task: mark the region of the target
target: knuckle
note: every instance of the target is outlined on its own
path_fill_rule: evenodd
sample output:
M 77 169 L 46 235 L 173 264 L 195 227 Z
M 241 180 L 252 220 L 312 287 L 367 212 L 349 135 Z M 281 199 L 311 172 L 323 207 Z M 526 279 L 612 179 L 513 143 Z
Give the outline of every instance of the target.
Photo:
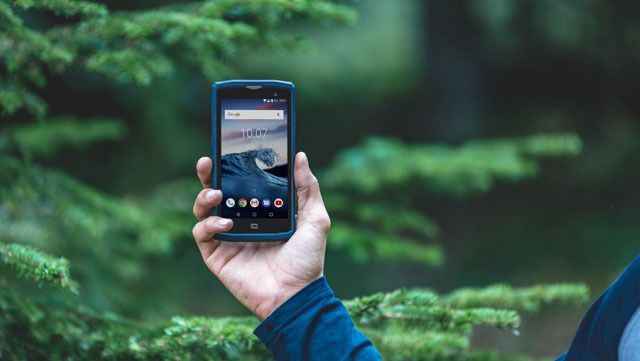
M 206 192 L 207 192 L 211 189 L 207 188 L 204 188 L 198 193 L 197 197 L 197 201 L 203 201 L 205 198 Z
M 198 213 L 203 197 L 203 195 L 202 190 L 196 197 L 194 202 L 193 209 L 193 213 L 197 218 L 199 211 Z
M 315 223 L 320 231 L 327 233 L 328 233 L 331 227 L 331 220 L 327 213 L 325 212 L 320 216 L 319 216 Z
M 192 235 L 195 241 L 196 240 L 197 242 L 198 238 L 198 232 L 199 234 L 198 225 L 200 223 L 197 223 L 197 224 L 193 226 L 192 231 Z
M 310 181 L 305 184 L 296 185 L 296 189 L 298 193 L 304 194 L 313 193 L 320 189 L 319 188 L 320 185 L 318 179 L 314 176 L 312 174 Z

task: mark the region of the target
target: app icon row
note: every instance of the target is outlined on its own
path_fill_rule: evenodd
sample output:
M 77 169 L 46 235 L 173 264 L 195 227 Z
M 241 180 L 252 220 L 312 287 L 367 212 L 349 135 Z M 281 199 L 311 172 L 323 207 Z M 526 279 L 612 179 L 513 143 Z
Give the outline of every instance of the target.
M 256 198 L 252 198 L 249 202 L 244 198 L 239 198 L 237 201 L 237 206 L 241 208 L 246 207 L 248 203 L 253 209 L 259 207 L 261 203 L 264 208 L 269 208 L 271 205 L 271 199 L 263 199 L 262 202 Z M 273 202 L 273 206 L 280 209 L 284 205 L 284 201 L 280 198 L 276 198 Z M 233 208 L 236 204 L 236 200 L 233 198 L 227 198 L 225 203 L 228 208 Z

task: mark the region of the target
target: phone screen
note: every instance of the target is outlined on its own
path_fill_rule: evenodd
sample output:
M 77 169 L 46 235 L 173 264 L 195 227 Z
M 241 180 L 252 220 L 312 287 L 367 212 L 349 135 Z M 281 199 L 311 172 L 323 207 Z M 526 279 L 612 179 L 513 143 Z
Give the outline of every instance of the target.
M 290 195 L 290 158 L 289 150 L 290 140 L 290 94 L 287 90 L 275 89 L 263 89 L 256 91 L 241 89 L 233 89 L 220 92 L 218 98 L 220 173 L 220 183 L 223 194 L 220 213 L 222 217 L 243 220 L 274 220 L 269 222 L 243 224 L 237 221 L 233 228 L 237 231 L 280 231 L 288 229 L 289 208 L 291 204 Z M 261 224 L 260 230 L 252 227 Z

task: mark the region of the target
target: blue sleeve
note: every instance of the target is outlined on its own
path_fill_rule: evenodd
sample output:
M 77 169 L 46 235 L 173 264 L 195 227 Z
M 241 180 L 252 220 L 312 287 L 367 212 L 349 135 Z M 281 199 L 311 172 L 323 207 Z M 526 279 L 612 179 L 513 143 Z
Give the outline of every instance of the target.
M 617 361 L 619 344 L 627 324 L 640 305 L 640 257 L 636 257 L 626 268 L 623 272 L 592 305 L 582 321 L 567 353 L 560 357 L 556 361 Z
M 268 318 L 264 320 L 254 332 L 257 337 L 269 348 L 277 361 L 294 360 L 381 360 L 380 356 L 374 346 L 361 332 L 357 330 L 347 310 L 340 300 L 336 297 L 323 276 L 301 290 L 273 312 Z

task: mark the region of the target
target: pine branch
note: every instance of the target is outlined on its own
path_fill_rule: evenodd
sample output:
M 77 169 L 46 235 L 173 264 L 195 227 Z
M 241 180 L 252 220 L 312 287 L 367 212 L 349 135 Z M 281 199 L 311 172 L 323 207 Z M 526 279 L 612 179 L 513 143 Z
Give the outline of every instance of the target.
M 329 1 L 297 0 L 264 0 L 259 2 L 250 0 L 219 0 L 217 1 L 209 1 L 202 7 L 202 13 L 214 17 L 227 17 L 235 20 L 244 19 L 252 14 L 260 14 L 263 16 L 259 19 L 264 25 L 268 24 L 272 26 L 281 19 L 289 19 L 293 17 L 298 17 L 307 18 L 311 20 L 325 22 L 332 22 L 353 23 L 357 17 L 357 13 L 349 6 L 337 4 Z
M 379 232 L 374 229 L 370 230 L 365 227 L 352 226 L 348 223 L 337 220 L 332 223 L 328 244 L 333 248 L 347 250 L 356 261 L 364 262 L 374 257 L 381 260 L 391 261 L 399 259 L 433 265 L 440 265 L 444 260 L 444 256 L 440 246 L 431 244 L 424 244 L 418 243 L 411 239 L 401 237 L 401 235 L 390 232 Z
M 486 325 L 509 330 L 516 333 L 520 323 L 520 318 L 515 311 L 486 308 L 478 308 L 458 310 L 440 306 L 429 307 L 425 307 L 401 305 L 390 305 L 383 308 L 381 315 L 383 319 L 408 321 L 421 324 L 429 328 L 441 331 L 460 332 L 469 332 L 473 326 L 480 325 Z
M 19 27 L 23 24 L 21 19 L 17 16 L 9 5 L 4 2 L 0 2 L 0 18 L 2 21 L 3 28 L 10 28 L 8 29 Z
M 388 204 L 377 200 L 367 200 L 364 202 L 352 202 L 346 194 L 338 192 L 328 192 L 323 197 L 329 211 L 333 214 L 351 216 L 361 225 L 378 229 L 386 233 L 393 234 L 402 234 L 408 232 L 431 239 L 435 239 L 439 236 L 440 230 L 436 223 L 421 213 L 410 207 L 395 209 L 393 217 L 380 217 L 388 211 Z
M 573 134 L 558 134 L 556 135 L 538 135 L 517 139 L 473 141 L 458 147 L 439 145 L 405 145 L 401 142 L 378 138 L 368 140 L 363 146 L 345 151 L 332 165 L 324 175 L 324 185 L 331 188 L 346 188 L 357 194 L 386 194 L 388 190 L 402 188 L 413 193 L 425 188 L 434 192 L 459 196 L 486 192 L 493 188 L 496 181 L 520 181 L 533 177 L 538 171 L 539 166 L 536 160 L 541 157 L 558 156 L 575 156 L 581 151 L 581 139 Z
M 362 146 L 345 151 L 337 159 L 320 177 L 326 194 L 327 206 L 335 220 L 331 233 L 329 245 L 349 252 L 356 260 L 365 261 L 374 257 L 385 260 L 405 260 L 434 265 L 442 263 L 444 257 L 438 244 L 425 242 L 436 240 L 440 231 L 436 223 L 416 210 L 415 197 L 427 190 L 448 195 L 463 196 L 487 192 L 499 181 L 515 182 L 530 178 L 539 170 L 538 158 L 554 156 L 572 156 L 578 154 L 581 148 L 581 140 L 574 134 L 556 134 L 552 135 L 537 135 L 516 139 L 507 139 L 472 141 L 458 147 L 438 145 L 422 145 L 408 146 L 396 141 L 380 138 L 370 139 Z M 389 204 L 394 204 L 397 208 L 391 217 L 382 217 L 389 209 Z M 379 202 L 380 194 L 385 194 L 385 203 Z M 402 193 L 398 194 L 397 189 L 403 189 Z
M 394 322 L 398 320 L 434 330 L 463 333 L 470 331 L 471 327 L 477 325 L 488 325 L 511 330 L 517 330 L 520 321 L 518 315 L 514 311 L 488 308 L 458 309 L 452 308 L 441 302 L 435 294 L 427 290 L 399 290 L 386 294 L 377 294 L 352 300 L 345 303 L 346 307 L 350 310 L 355 321 L 363 326 L 384 324 L 389 321 Z
M 147 49 L 133 49 L 111 50 L 99 51 L 86 58 L 85 65 L 88 70 L 95 73 L 104 75 L 116 81 L 124 83 L 129 81 L 133 81 L 139 85 L 146 86 L 150 85 L 155 78 L 167 76 L 173 73 L 173 66 L 170 60 L 165 56 L 151 47 Z
M 131 82 L 144 86 L 150 85 L 155 78 L 172 75 L 174 64 L 180 62 L 199 67 L 206 77 L 213 79 L 228 69 L 225 61 L 243 48 L 272 47 L 288 47 L 296 42 L 291 35 L 278 31 L 277 27 L 284 20 L 310 20 L 318 22 L 351 23 L 355 18 L 356 11 L 348 6 L 326 1 L 272 0 L 259 2 L 242 0 L 201 2 L 147 10 L 109 13 L 104 5 L 87 1 L 71 0 L 13 0 L 12 5 L 25 10 L 44 9 L 65 16 L 79 15 L 86 16 L 77 21 L 53 27 L 44 31 L 32 29 L 26 26 L 7 2 L 0 2 L 0 64 L 13 78 L 4 85 L 0 84 L 0 105 L 3 115 L 11 115 L 24 106 L 38 116 L 43 115 L 47 108 L 33 106 L 35 96 L 29 87 L 42 87 L 46 81 L 44 69 L 59 73 L 72 66 L 105 76 L 120 82 Z
M 221 19 L 203 17 L 198 14 L 164 10 L 166 11 L 148 11 L 107 17 L 81 23 L 77 27 L 56 29 L 50 32 L 51 36 L 61 42 L 77 48 L 83 62 L 88 70 L 108 76 L 120 82 L 133 81 L 141 86 L 149 85 L 153 79 L 172 74 L 175 55 L 170 56 L 173 48 L 180 46 L 186 47 L 188 51 L 184 61 L 204 68 L 214 68 L 214 64 L 219 64 L 221 58 L 232 55 L 238 48 L 239 44 L 260 46 L 255 40 L 259 32 L 255 28 L 243 23 L 229 23 Z M 100 48 L 96 48 L 94 44 L 101 44 Z
M 27 88 L 27 83 L 32 83 L 38 86 L 44 85 L 45 79 L 43 72 L 43 67 L 54 68 L 67 65 L 71 62 L 73 55 L 66 49 L 53 44 L 48 38 L 39 32 L 25 27 L 22 20 L 18 17 L 7 3 L 0 1 L 0 48 L 0 66 L 6 71 L 6 77 L 0 78 L 0 115 L 11 115 L 21 108 L 25 108 L 37 116 L 42 116 L 46 113 L 47 105 L 42 99 Z
M 112 302 L 127 302 L 126 295 L 132 295 L 126 291 L 135 282 L 145 275 L 150 260 L 169 253 L 177 241 L 187 238 L 192 221 L 176 225 L 156 218 L 152 211 L 101 193 L 65 175 L 8 157 L 0 157 L 0 211 L 3 215 L 0 230 L 0 238 L 33 245 L 46 251 L 53 251 L 63 254 L 74 262 L 79 276 L 90 284 L 83 294 L 90 299 L 95 296 L 105 302 L 105 296 Z M 101 295 L 102 287 L 108 287 L 111 291 L 109 295 Z
M 103 359 L 171 360 L 176 359 L 221 360 L 270 360 L 270 354 L 251 333 L 258 323 L 253 317 L 206 318 L 198 317 L 175 317 L 168 323 L 148 324 L 100 313 L 69 303 L 52 305 L 39 302 L 2 290 L 0 294 L 0 349 L 18 357 L 25 355 L 53 358 Z M 526 361 L 532 360 L 522 356 L 472 350 L 469 349 L 471 329 L 475 325 L 491 325 L 509 329 L 517 326 L 518 317 L 514 310 L 502 309 L 458 309 L 447 304 L 434 293 L 428 290 L 414 289 L 375 294 L 344 302 L 361 329 L 374 341 L 386 360 L 427 360 Z
M 466 288 L 457 290 L 451 294 L 443 297 L 443 302 L 457 308 L 486 307 L 492 307 L 505 308 L 530 312 L 536 312 L 540 310 L 542 306 L 549 304 L 583 304 L 588 300 L 589 294 L 587 287 L 583 284 L 563 284 L 541 285 L 523 288 L 516 288 L 503 284 L 497 284 L 482 289 L 474 288 Z
M 53 154 L 59 149 L 66 146 L 77 148 L 82 148 L 97 141 L 121 139 L 125 134 L 124 124 L 115 119 L 98 117 L 85 119 L 81 119 L 71 116 L 59 116 L 49 118 L 38 122 L 15 126 L 9 129 L 10 136 L 16 142 L 20 149 L 32 155 L 49 156 Z
M 192 318 L 175 317 L 169 322 L 157 324 L 150 324 L 128 320 L 112 315 L 94 312 L 84 307 L 79 307 L 70 303 L 53 305 L 40 302 L 35 302 L 15 294 L 7 293 L 3 291 L 0 295 L 0 351 L 16 359 L 61 359 L 149 360 L 270 360 L 270 354 L 252 333 L 257 323 L 256 319 L 238 317 L 209 319 L 196 317 Z
M 217 358 L 224 358 L 235 359 L 254 358 L 267 359 L 271 356 L 253 334 L 253 330 L 257 325 L 255 318 L 242 318 L 238 317 L 220 318 L 215 319 L 198 317 L 194 318 L 188 318 L 174 317 L 170 325 L 164 328 L 164 335 L 149 343 L 151 352 L 164 358 L 171 358 L 180 359 L 188 352 L 194 359 Z M 170 352 L 175 348 L 180 352 Z
M 70 277 L 68 261 L 63 258 L 56 258 L 28 246 L 13 243 L 9 244 L 0 243 L 0 262 L 6 264 L 16 271 L 19 276 L 36 282 L 39 284 L 50 284 L 55 286 L 60 289 L 77 294 L 78 284 Z
M 38 117 L 41 117 L 45 115 L 48 107 L 43 99 L 19 85 L 15 84 L 11 85 L 4 84 L 0 82 L 0 115 L 4 115 L 4 116 L 13 114 L 23 107 Z
M 40 32 L 24 26 L 23 21 L 17 16 L 14 13 L 10 6 L 3 2 L 0 2 L 0 19 L 2 19 L 4 24 L 0 29 L 0 49 L 13 51 L 9 54 L 3 51 L 0 58 L 8 72 L 14 74 L 20 71 L 25 72 L 28 77 L 33 77 L 25 67 L 29 65 L 35 60 L 50 66 L 55 65 L 63 65 L 68 64 L 73 60 L 73 55 L 69 50 L 55 44 L 45 35 Z M 45 79 L 40 78 L 42 82 Z
M 364 328 L 362 330 L 378 348 L 384 352 L 384 360 L 412 360 L 417 361 L 452 360 L 459 360 L 464 351 L 468 349 L 470 344 L 468 335 L 463 335 L 454 333 L 427 331 L 406 330 L 393 332 L 394 331 Z
M 106 8 L 103 4 L 87 1 L 79 0 L 14 0 L 13 2 L 16 6 L 25 10 L 37 8 L 38 9 L 44 9 L 49 10 L 58 15 L 72 16 L 77 14 L 87 16 L 102 16 L 107 15 L 108 12 Z
M 355 322 L 364 327 L 381 326 L 400 321 L 405 325 L 457 333 L 467 333 L 475 325 L 487 325 L 510 330 L 516 333 L 519 325 L 519 317 L 515 311 L 522 309 L 529 312 L 539 311 L 542 306 L 554 304 L 584 304 L 588 299 L 588 291 L 585 285 L 556 284 L 536 286 L 525 289 L 502 289 L 497 293 L 495 285 L 484 289 L 464 289 L 441 298 L 431 290 L 425 289 L 399 290 L 388 293 L 379 293 L 346 301 L 345 305 L 349 310 Z

